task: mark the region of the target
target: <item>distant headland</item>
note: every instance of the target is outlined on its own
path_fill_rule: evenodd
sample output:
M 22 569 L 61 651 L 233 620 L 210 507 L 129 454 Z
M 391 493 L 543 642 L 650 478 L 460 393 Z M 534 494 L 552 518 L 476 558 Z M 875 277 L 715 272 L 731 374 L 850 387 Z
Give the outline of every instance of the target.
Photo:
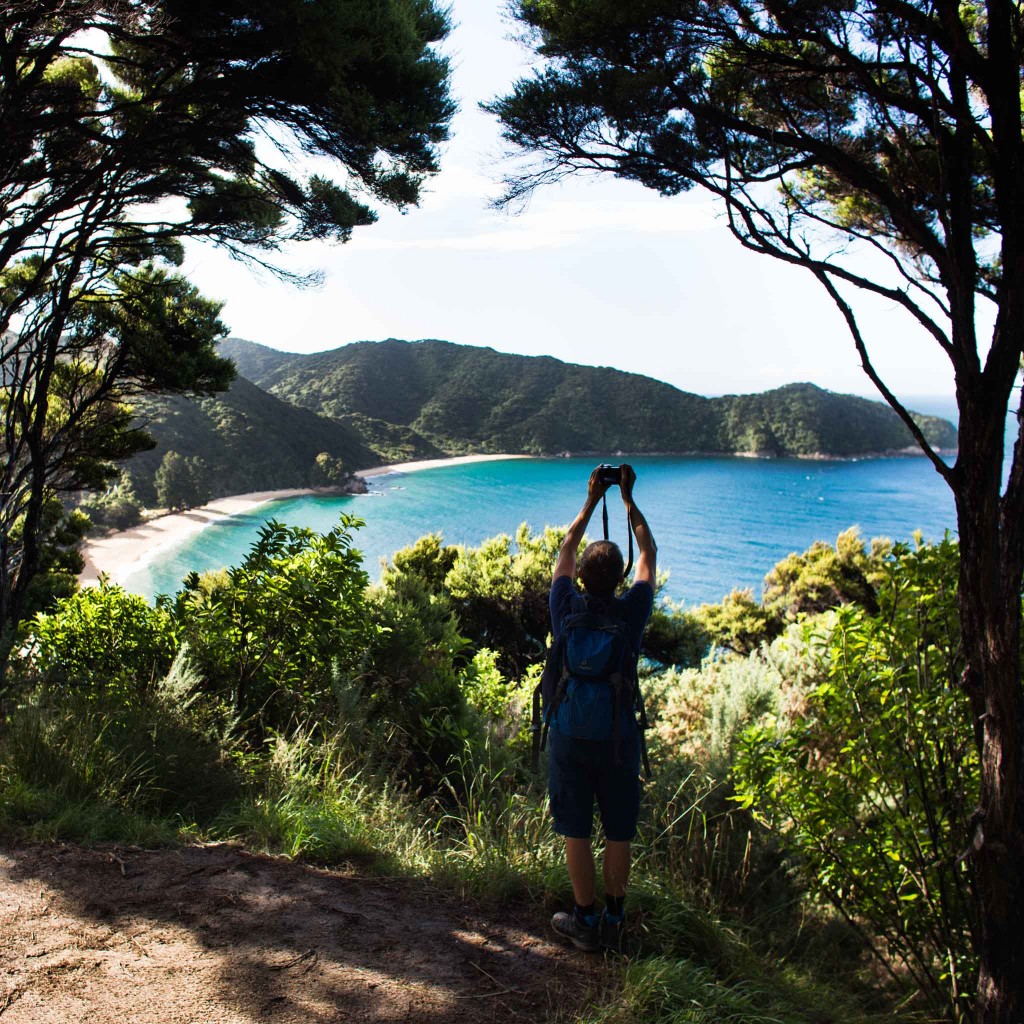
M 324 353 L 295 354 L 233 337 L 220 343 L 220 352 L 235 361 L 240 375 L 227 393 L 198 399 L 164 398 L 147 400 L 141 411 L 158 446 L 133 458 L 129 468 L 142 499 L 151 501 L 156 470 L 169 450 L 206 463 L 212 497 L 263 490 L 308 486 L 315 481 L 317 459 L 326 453 L 335 464 L 351 468 L 473 454 L 514 453 L 531 455 L 706 454 L 769 457 L 850 458 L 918 451 L 908 428 L 886 404 L 861 397 L 834 393 L 808 383 L 796 383 L 758 394 L 703 397 L 643 375 L 568 363 L 554 358 L 515 355 L 437 340 L 357 342 Z M 957 430 L 945 419 L 913 413 L 928 443 L 940 450 L 956 449 Z

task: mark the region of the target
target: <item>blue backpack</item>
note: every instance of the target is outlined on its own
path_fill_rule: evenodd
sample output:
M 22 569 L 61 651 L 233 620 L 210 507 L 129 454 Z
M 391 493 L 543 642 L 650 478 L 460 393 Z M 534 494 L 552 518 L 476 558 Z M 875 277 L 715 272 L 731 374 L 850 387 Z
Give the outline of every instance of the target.
M 620 619 L 588 609 L 565 617 L 560 635 L 549 651 L 543 675 L 534 695 L 533 736 L 534 770 L 539 766 L 539 753 L 544 748 L 549 727 L 575 739 L 603 741 L 613 740 L 615 763 L 621 764 L 621 737 L 637 729 L 637 711 L 640 716 L 640 736 L 645 772 L 650 775 L 643 733 L 647 723 L 636 674 L 636 655 L 627 637 L 625 623 Z M 541 721 L 541 696 L 544 704 L 543 725 Z

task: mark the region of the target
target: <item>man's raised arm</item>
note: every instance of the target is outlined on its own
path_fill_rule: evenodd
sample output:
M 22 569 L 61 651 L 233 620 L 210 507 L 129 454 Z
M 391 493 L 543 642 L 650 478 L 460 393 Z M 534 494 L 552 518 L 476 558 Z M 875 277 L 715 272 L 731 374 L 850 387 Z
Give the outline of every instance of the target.
M 600 479 L 600 468 L 595 468 L 588 481 L 588 494 L 585 504 L 569 528 L 562 543 L 553 574 L 553 580 L 565 575 L 575 580 L 577 552 L 592 514 L 610 485 Z
M 635 471 L 626 463 L 620 466 L 620 489 L 623 500 L 626 506 L 630 524 L 636 539 L 639 551 L 634 576 L 634 583 L 647 582 L 653 589 L 656 584 L 656 561 L 657 547 L 648 524 L 643 514 L 636 505 L 633 496 L 633 485 L 636 479 Z

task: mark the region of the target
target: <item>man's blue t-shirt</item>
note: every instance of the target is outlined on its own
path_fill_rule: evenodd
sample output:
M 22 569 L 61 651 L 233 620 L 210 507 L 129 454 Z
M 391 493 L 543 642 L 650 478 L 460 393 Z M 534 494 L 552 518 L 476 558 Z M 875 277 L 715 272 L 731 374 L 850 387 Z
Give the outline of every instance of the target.
M 613 617 L 623 620 L 626 625 L 626 634 L 634 653 L 639 654 L 645 627 L 653 608 L 654 594 L 652 586 L 646 582 L 638 582 L 631 587 L 622 598 L 612 598 L 610 613 Z M 565 618 L 569 615 L 587 610 L 584 595 L 574 586 L 571 576 L 561 575 L 552 582 L 549 598 L 553 642 L 560 636 Z

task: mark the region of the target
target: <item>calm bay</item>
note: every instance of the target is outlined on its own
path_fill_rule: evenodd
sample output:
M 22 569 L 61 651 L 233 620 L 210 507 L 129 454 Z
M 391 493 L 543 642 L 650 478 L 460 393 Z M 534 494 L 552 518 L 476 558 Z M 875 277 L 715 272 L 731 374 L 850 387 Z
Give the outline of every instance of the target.
M 779 559 L 818 540 L 834 541 L 839 532 L 856 524 L 865 538 L 880 536 L 909 541 L 916 529 L 933 541 L 956 526 L 951 494 L 926 458 L 900 457 L 844 461 L 691 457 L 637 457 L 630 460 L 638 472 L 636 495 L 659 542 L 659 565 L 671 571 L 667 594 L 688 604 L 719 600 L 736 586 L 759 590 L 764 575 Z M 364 496 L 311 496 L 279 500 L 206 528 L 125 579 L 126 587 L 151 599 L 158 593 L 173 593 L 188 572 L 238 563 L 268 518 L 325 531 L 345 512 L 366 521 L 354 539 L 372 579 L 378 576 L 380 560 L 426 533 L 441 531 L 446 543 L 475 544 L 500 533 L 512 533 L 524 520 L 536 529 L 570 523 L 585 498 L 587 476 L 597 460 L 572 458 L 499 461 L 449 466 L 369 479 L 371 493 Z M 626 537 L 624 509 L 616 491 L 609 494 L 610 537 L 625 548 Z M 588 531 L 591 538 L 601 535 L 599 512 Z

